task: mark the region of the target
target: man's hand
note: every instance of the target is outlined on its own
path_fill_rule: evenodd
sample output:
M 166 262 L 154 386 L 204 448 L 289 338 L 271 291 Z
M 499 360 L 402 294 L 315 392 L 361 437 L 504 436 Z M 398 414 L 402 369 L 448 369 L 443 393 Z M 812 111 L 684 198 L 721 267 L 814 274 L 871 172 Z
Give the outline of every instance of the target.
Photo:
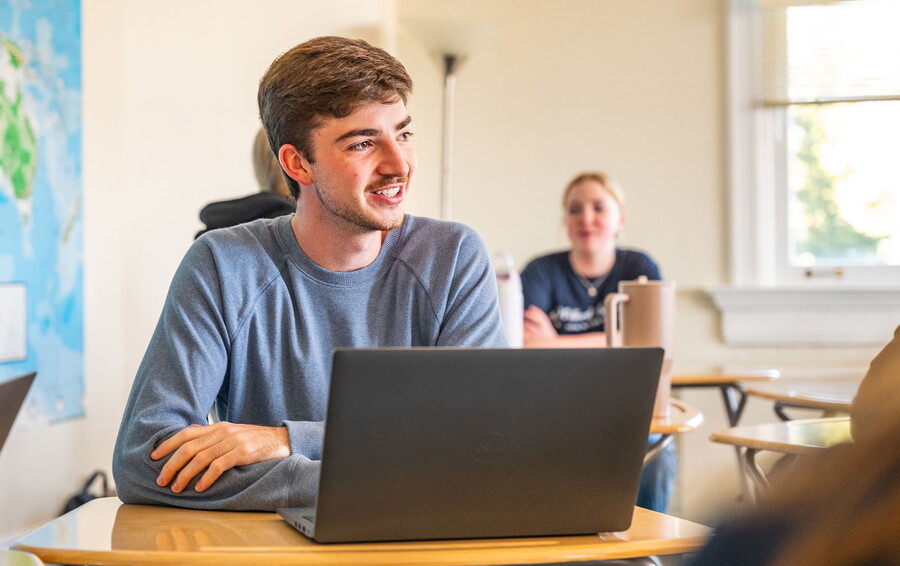
M 193 425 L 180 431 L 159 445 L 150 455 L 152 459 L 158 460 L 172 454 L 157 479 L 157 484 L 164 487 L 171 483 L 172 492 L 181 493 L 192 479 L 206 469 L 206 471 L 195 485 L 195 491 L 201 492 L 207 489 L 227 470 L 234 467 L 290 456 L 290 450 L 287 427 L 269 427 L 220 422 L 212 425 Z

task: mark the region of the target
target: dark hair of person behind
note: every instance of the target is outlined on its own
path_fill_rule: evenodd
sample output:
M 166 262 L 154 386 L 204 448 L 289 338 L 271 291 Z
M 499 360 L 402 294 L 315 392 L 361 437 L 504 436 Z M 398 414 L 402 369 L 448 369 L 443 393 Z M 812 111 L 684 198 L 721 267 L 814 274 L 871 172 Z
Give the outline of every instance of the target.
M 349 116 L 362 102 L 377 101 L 387 104 L 402 100 L 405 104 L 412 89 L 412 80 L 401 63 L 387 52 L 362 40 L 331 36 L 326 36 L 310 40 L 295 47 L 280 56 L 274 61 L 260 81 L 258 96 L 260 116 L 271 147 L 275 155 L 284 144 L 294 145 L 311 164 L 315 162 L 310 135 L 323 117 L 338 118 Z M 295 180 L 289 179 L 291 195 L 296 198 L 300 188 Z

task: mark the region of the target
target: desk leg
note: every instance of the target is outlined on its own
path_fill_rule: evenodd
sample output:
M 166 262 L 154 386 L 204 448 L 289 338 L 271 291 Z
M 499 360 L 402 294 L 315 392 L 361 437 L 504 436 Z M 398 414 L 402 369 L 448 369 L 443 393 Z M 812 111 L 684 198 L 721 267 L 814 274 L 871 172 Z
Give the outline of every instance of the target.
M 735 451 L 737 462 L 737 470 L 740 487 L 740 494 L 738 497 L 738 501 L 743 502 L 748 501 L 753 502 L 755 498 L 754 493 L 754 488 L 751 474 L 744 471 L 743 455 L 740 447 L 735 447 Z
M 745 391 L 740 384 L 722 384 L 720 388 L 729 424 L 733 427 L 737 425 L 741 417 L 747 401 L 747 396 Z M 752 498 L 752 485 L 749 484 L 749 475 L 743 471 L 741 448 L 735 447 L 737 462 L 737 472 L 741 491 L 740 500 L 746 501 Z
M 790 406 L 780 401 L 775 401 L 773 409 L 776 414 L 783 422 L 787 422 L 793 420 L 792 417 L 785 412 L 785 408 Z
M 793 403 L 788 401 L 776 401 L 774 404 L 774 411 L 781 420 L 785 422 L 793 420 L 795 419 L 785 411 L 789 409 L 816 410 L 815 408 L 809 407 L 802 404 Z M 820 409 L 823 411 L 819 418 L 827 418 L 839 416 L 848 414 L 845 412 L 832 410 L 830 409 Z
M 769 489 L 769 484 L 768 480 L 756 461 L 756 456 L 758 450 L 749 448 L 745 450 L 743 461 L 745 471 L 752 481 L 755 489 L 754 496 L 754 503 L 758 495 Z
M 728 419 L 731 427 L 737 426 L 746 404 L 747 396 L 743 388 L 738 384 L 725 384 L 720 387 Z

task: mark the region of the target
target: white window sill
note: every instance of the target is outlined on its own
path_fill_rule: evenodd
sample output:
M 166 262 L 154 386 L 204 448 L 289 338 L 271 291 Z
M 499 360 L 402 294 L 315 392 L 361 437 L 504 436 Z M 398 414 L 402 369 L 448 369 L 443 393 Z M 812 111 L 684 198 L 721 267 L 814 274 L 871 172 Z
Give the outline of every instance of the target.
M 779 287 L 723 287 L 706 289 L 722 316 L 722 332 L 725 343 L 731 345 L 787 346 L 857 345 L 887 344 L 900 322 L 900 288 Z

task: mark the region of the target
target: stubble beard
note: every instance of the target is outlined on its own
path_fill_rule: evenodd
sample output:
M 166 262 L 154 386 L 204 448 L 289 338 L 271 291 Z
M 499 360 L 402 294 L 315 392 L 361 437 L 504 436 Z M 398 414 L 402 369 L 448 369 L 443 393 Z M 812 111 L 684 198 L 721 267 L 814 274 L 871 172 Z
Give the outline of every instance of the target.
M 331 214 L 367 231 L 389 231 L 399 227 L 402 223 L 405 215 L 402 211 L 398 218 L 381 219 L 374 215 L 367 214 L 362 210 L 334 201 L 322 191 L 317 183 L 314 187 L 318 199 L 324 208 Z M 372 183 L 365 188 L 365 193 L 399 182 L 408 182 L 408 178 L 388 177 Z

